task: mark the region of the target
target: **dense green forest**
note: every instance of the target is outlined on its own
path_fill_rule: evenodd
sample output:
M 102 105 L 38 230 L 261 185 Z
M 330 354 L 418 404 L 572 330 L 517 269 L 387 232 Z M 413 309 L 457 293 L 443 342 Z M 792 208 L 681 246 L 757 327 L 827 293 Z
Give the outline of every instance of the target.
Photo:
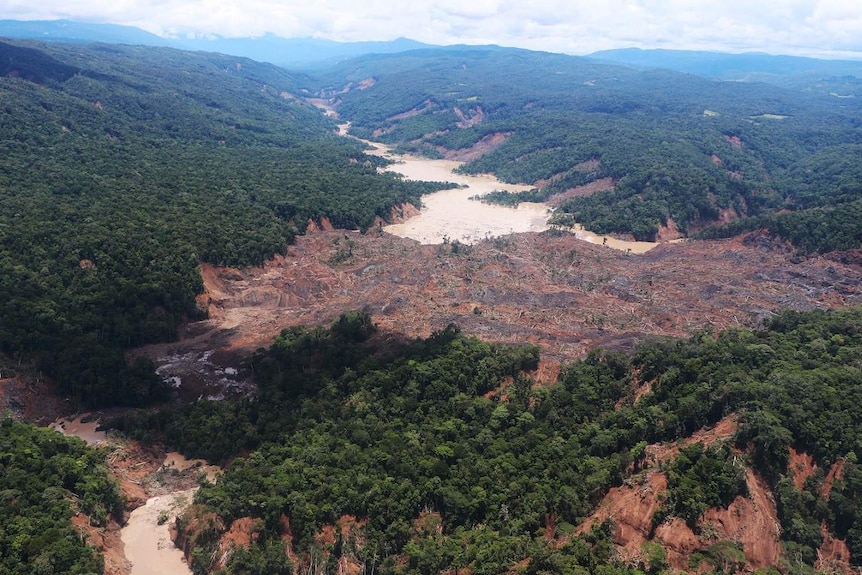
M 333 134 L 334 123 L 295 96 L 299 78 L 278 68 L 231 56 L 128 46 L 0 43 L 0 157 L 0 350 L 35 362 L 39 369 L 56 378 L 71 398 L 91 404 L 133 404 L 162 397 L 165 390 L 147 362 L 125 365 L 123 348 L 174 338 L 179 321 L 200 316 L 193 297 L 203 289 L 197 264 L 252 265 L 282 251 L 310 220 L 328 217 L 336 227 L 368 229 L 378 216 L 387 218 L 393 206 L 410 201 L 441 185 L 406 182 L 390 174 L 377 174 L 380 159 L 363 155 L 360 145 Z
M 121 502 L 118 487 L 108 473 L 103 454 L 87 447 L 81 439 L 64 437 L 57 432 L 14 421 L 4 414 L 0 414 L 0 532 L 0 573 L 11 575 L 85 575 L 103 573 L 103 559 L 95 550 L 87 546 L 80 532 L 69 521 L 74 513 L 84 513 L 93 526 L 104 526 L 111 515 L 120 512 Z
M 623 233 L 648 241 L 671 218 L 682 232 L 691 233 L 727 214 L 742 216 L 766 215 L 783 209 L 801 211 L 859 199 L 858 148 L 862 140 L 862 109 L 856 99 L 757 83 L 723 82 L 670 71 L 632 69 L 569 56 L 505 49 L 454 48 L 364 57 L 338 65 L 316 79 L 313 85 L 332 97 L 342 117 L 351 120 L 354 133 L 367 138 L 377 129 L 377 138 L 406 150 L 438 156 L 442 150 L 462 150 L 494 134 L 507 136 L 505 143 L 461 168 L 470 173 L 492 172 L 505 181 L 541 185 L 541 192 L 527 192 L 518 198 L 501 197 L 502 202 L 542 199 L 599 178 L 612 177 L 616 183 L 614 191 L 568 200 L 557 210 L 561 220 L 574 219 L 597 233 Z M 341 93 L 336 89 L 371 77 L 374 85 Z
M 668 494 L 655 522 L 677 515 L 697 529 L 700 515 L 709 506 L 725 506 L 746 490 L 742 465 L 751 466 L 772 484 L 782 526 L 783 572 L 810 573 L 821 541 L 820 522 L 849 543 L 855 563 L 862 560 L 862 468 L 858 463 L 862 433 L 856 411 L 862 398 L 862 310 L 781 314 L 761 331 L 733 330 L 717 334 L 705 332 L 686 340 L 656 340 L 645 343 L 630 356 L 598 350 L 564 368 L 555 386 L 537 388 L 523 372 L 536 366 L 536 348 L 492 346 L 462 334 L 453 325 L 425 340 L 406 342 L 377 332 L 367 315 L 348 314 L 327 329 L 290 328 L 251 360 L 260 385 L 259 397 L 238 403 L 202 402 L 139 420 L 127 416 L 122 425 L 152 438 L 164 438 L 189 454 L 226 462 L 238 455 L 217 484 L 202 487 L 191 514 L 219 518 L 205 530 L 187 516 L 179 527 L 195 523 L 194 570 L 206 573 L 219 532 L 240 516 L 260 518 L 257 543 L 227 573 L 286 572 L 287 559 L 275 550 L 282 545 L 283 515 L 289 518 L 294 544 L 302 551 L 315 547 L 314 534 L 346 513 L 365 519 L 366 546 L 356 552 L 367 568 L 383 573 L 429 573 L 468 566 L 473 573 L 502 573 L 523 558 L 532 558 L 527 573 L 632 573 L 630 567 L 613 564 L 608 527 L 602 524 L 586 537 L 573 537 L 573 530 L 607 491 L 637 471 L 648 443 L 681 439 L 729 414 L 739 414 L 740 427 L 734 442 L 747 455 L 744 464 L 730 456 L 729 445 L 684 448 L 668 469 Z M 821 468 L 800 490 L 794 489 L 787 467 L 790 447 L 812 454 Z M 827 499 L 820 491 L 825 469 L 838 460 L 844 461 L 844 475 Z M 560 549 L 549 548 L 542 537 L 548 516 L 555 516 L 557 532 L 571 535 Z M 417 527 L 416 518 L 427 513 L 437 514 L 443 531 Z M 635 401 L 635 387 L 651 382 L 651 391 Z M 348 549 L 334 546 L 333 560 Z

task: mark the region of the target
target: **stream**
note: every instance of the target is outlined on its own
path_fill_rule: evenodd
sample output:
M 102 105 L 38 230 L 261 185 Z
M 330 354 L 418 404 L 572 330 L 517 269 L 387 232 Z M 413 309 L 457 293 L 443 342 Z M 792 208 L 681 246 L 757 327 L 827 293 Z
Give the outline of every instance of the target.
M 191 571 L 181 550 L 175 546 L 170 536 L 169 527 L 174 521 L 177 515 L 190 504 L 197 489 L 193 488 L 150 498 L 145 505 L 132 511 L 126 525 L 120 530 L 126 557 L 132 565 L 131 575 L 191 575 Z M 160 523 L 160 518 L 165 519 Z

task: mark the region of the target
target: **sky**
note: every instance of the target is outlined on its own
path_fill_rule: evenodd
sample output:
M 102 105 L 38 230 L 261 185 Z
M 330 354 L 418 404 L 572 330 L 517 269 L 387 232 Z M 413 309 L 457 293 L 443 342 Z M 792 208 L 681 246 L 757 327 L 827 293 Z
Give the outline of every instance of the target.
M 314 37 L 342 41 L 387 40 L 404 37 L 432 44 L 492 44 L 583 55 L 602 49 L 630 47 L 716 50 L 731 52 L 755 51 L 782 54 L 862 58 L 862 0 L 405 0 L 36 0 L 3 0 L 0 4 L 0 19 L 36 20 L 62 19 L 132 25 L 163 36 L 218 35 L 225 37 L 249 37 L 270 33 L 284 37 Z

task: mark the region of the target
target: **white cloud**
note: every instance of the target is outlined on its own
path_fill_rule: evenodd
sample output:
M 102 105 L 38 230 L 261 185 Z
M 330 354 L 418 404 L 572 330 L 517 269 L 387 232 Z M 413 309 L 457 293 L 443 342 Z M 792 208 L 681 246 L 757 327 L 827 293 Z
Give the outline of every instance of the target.
M 51 0 L 6 0 L 0 8 L 0 18 L 29 19 L 63 18 L 135 25 L 159 34 L 216 34 L 224 36 L 257 36 L 268 32 L 287 37 L 315 36 L 347 41 L 393 39 L 401 36 L 438 44 L 465 43 L 490 43 L 572 53 L 586 53 L 600 49 L 628 46 L 728 50 L 733 51 L 758 50 L 779 53 L 802 53 L 821 54 L 833 51 L 862 51 L 862 3 L 857 0 L 675 0 L 532 0 L 437 0 L 430 2 L 406 2 L 391 0 L 243 0 Z

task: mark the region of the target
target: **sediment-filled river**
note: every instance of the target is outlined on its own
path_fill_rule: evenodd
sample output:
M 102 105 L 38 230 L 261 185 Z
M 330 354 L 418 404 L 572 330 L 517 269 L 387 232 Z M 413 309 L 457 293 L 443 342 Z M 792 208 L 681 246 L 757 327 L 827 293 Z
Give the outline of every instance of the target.
M 462 188 L 445 190 L 423 196 L 420 213 L 404 222 L 386 226 L 383 230 L 398 236 L 414 239 L 424 244 L 438 244 L 448 240 L 469 243 L 490 237 L 497 237 L 512 233 L 544 231 L 549 228 L 550 207 L 542 203 L 521 203 L 517 208 L 483 203 L 469 198 L 498 190 L 505 190 L 514 192 L 530 190 L 531 186 L 506 184 L 491 175 L 464 175 L 453 172 L 462 163 L 450 160 L 424 158 L 410 155 L 395 154 L 385 145 L 369 141 L 364 141 L 376 149 L 368 153 L 386 157 L 396 162 L 387 167 L 388 171 L 399 173 L 412 180 L 445 181 L 457 184 Z M 634 253 L 643 253 L 656 246 L 656 243 L 628 241 L 597 235 L 576 225 L 573 231 L 579 239 Z M 346 126 L 342 126 L 341 133 L 346 133 Z
M 126 559 L 131 563 L 131 575 L 193 575 L 181 552 L 173 543 L 169 530 L 175 519 L 191 502 L 197 487 L 190 489 L 184 489 L 149 498 L 145 505 L 133 510 L 120 534 Z M 66 435 L 79 437 L 91 445 L 111 443 L 108 434 L 97 430 L 99 421 L 82 422 L 82 416 L 72 420 L 62 419 L 52 423 L 50 427 Z M 179 472 L 194 469 L 205 473 L 210 481 L 214 480 L 219 468 L 207 465 L 203 460 L 188 460 L 179 453 L 167 453 L 162 468 L 172 468 Z

